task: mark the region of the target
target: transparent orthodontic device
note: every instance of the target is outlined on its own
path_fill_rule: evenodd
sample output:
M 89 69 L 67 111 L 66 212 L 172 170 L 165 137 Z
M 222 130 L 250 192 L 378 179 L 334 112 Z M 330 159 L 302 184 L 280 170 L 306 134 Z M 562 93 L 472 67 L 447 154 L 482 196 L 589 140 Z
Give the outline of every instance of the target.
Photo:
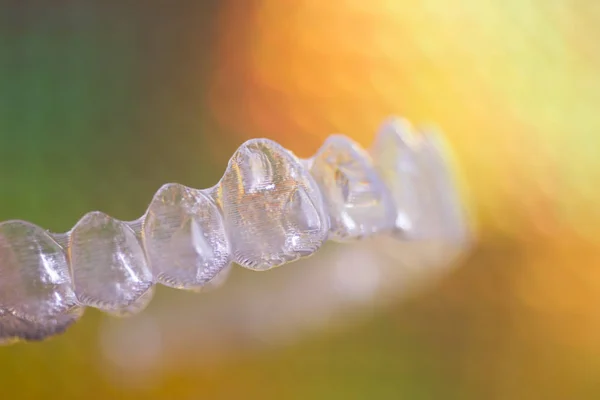
M 466 245 L 470 233 L 463 203 L 452 172 L 448 151 L 439 135 L 431 132 L 417 132 L 405 119 L 393 118 L 383 124 L 372 147 L 368 151 L 344 135 L 331 135 L 311 159 L 301 159 L 269 139 L 252 139 L 241 145 L 233 155 L 221 180 L 212 188 L 200 190 L 173 183 L 166 184 L 157 191 L 144 215 L 136 221 L 124 222 L 97 211 L 86 214 L 68 233 L 54 234 L 28 222 L 14 220 L 0 223 L 0 342 L 9 343 L 20 340 L 40 340 L 61 333 L 80 318 L 85 307 L 94 307 L 112 315 L 123 316 L 141 312 L 151 299 L 154 285 L 160 284 L 179 289 L 196 290 L 220 284 L 226 277 L 233 263 L 252 270 L 263 271 L 312 255 L 328 240 L 346 242 L 380 234 L 392 235 L 402 240 L 442 240 Z

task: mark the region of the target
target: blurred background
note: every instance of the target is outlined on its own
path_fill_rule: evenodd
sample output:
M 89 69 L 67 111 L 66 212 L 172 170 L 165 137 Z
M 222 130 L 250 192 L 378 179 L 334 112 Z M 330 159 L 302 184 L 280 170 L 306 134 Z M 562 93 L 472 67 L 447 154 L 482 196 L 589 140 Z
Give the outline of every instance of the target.
M 308 261 L 261 274 L 236 269 L 222 289 L 202 295 L 160 288 L 146 312 L 127 320 L 112 319 L 92 310 L 64 335 L 47 342 L 0 348 L 0 394 L 5 399 L 55 398 L 192 399 L 597 399 L 600 395 L 600 199 L 599 115 L 600 91 L 600 3 L 592 0 L 353 0 L 329 2 L 312 0 L 96 1 L 0 1 L 0 219 L 26 219 L 56 232 L 69 230 L 84 213 L 99 209 L 125 221 L 139 217 L 161 184 L 174 181 L 195 187 L 211 187 L 222 175 L 229 157 L 246 138 L 269 137 L 302 156 L 311 156 L 329 133 L 344 132 L 367 147 L 384 118 L 399 114 L 419 123 L 434 123 L 442 128 L 464 173 L 479 231 L 479 243 L 469 256 L 413 291 L 423 274 L 422 263 L 406 261 L 415 251 L 372 243 L 328 248 Z M 395 279 L 386 292 L 377 290 L 380 279 L 369 270 L 385 263 L 422 266 Z M 334 266 L 345 278 L 349 267 L 357 279 L 328 281 L 322 274 Z

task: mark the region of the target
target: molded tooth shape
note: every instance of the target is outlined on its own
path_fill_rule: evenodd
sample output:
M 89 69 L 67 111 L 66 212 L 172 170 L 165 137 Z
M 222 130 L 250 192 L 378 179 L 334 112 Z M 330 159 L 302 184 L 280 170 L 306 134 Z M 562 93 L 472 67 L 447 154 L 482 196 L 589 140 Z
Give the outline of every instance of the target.
M 5 315 L 0 323 L 5 330 L 19 319 L 41 331 L 51 330 L 58 331 L 63 330 L 78 318 L 80 312 L 69 273 L 69 268 L 65 252 L 52 238 L 48 233 L 38 226 L 22 221 L 7 221 L 0 224 L 0 307 L 15 318 Z M 13 330 L 20 331 L 16 325 Z
M 146 215 L 143 230 L 144 244 L 152 270 L 156 279 L 163 284 L 175 288 L 192 289 L 200 287 L 211 280 L 230 263 L 230 248 L 222 217 L 219 210 L 212 200 L 200 191 L 177 184 L 166 184 L 156 193 Z
M 254 139 L 243 144 L 234 154 L 222 179 L 215 192 L 216 200 L 222 206 L 226 228 L 230 237 L 235 261 L 242 266 L 254 270 L 266 270 L 311 254 L 318 250 L 326 239 L 329 226 L 328 219 L 324 211 L 322 197 L 315 182 L 298 158 L 275 142 L 265 139 Z
M 92 212 L 85 215 L 72 230 L 69 245 L 69 251 L 75 292 L 79 301 L 83 304 L 101 309 L 110 313 L 117 313 L 136 304 L 152 285 L 152 275 L 148 266 L 141 246 L 133 230 L 125 223 L 100 212 Z
M 423 133 L 419 150 L 421 160 L 431 180 L 433 193 L 432 197 L 430 218 L 437 222 L 436 226 L 438 235 L 455 242 L 465 243 L 470 240 L 471 232 L 463 200 L 456 181 L 453 176 L 453 172 L 458 173 L 453 161 L 451 149 L 439 134 L 431 130 Z
M 190 289 L 194 292 L 199 293 L 205 293 L 219 288 L 224 285 L 227 280 L 228 280 L 233 268 L 233 264 L 229 264 L 212 279 L 202 286 L 201 287 Z
M 70 311 L 55 318 L 47 320 L 43 323 L 39 323 L 25 320 L 17 317 L 4 310 L 0 310 L 0 345 L 5 344 L 11 344 L 19 340 L 32 341 L 40 341 L 53 336 L 63 333 L 67 328 L 78 320 L 83 315 L 83 308 L 79 307 L 73 307 Z
M 310 172 L 321 189 L 330 219 L 330 238 L 337 241 L 345 241 L 369 236 L 382 231 L 389 230 L 394 227 L 395 210 L 391 196 L 375 169 L 367 152 L 351 139 L 341 135 L 332 135 L 326 141 L 312 160 Z
M 418 140 L 410 123 L 403 119 L 390 119 L 382 126 L 370 151 L 376 164 L 377 169 L 387 186 L 394 200 L 396 210 L 395 229 L 405 239 L 417 239 L 421 237 L 422 223 L 425 215 L 428 211 L 424 203 L 428 196 L 426 188 L 428 183 L 424 181 L 417 154 L 417 146 Z
M 438 149 L 433 143 L 427 144 L 425 139 L 416 135 L 410 123 L 402 119 L 393 119 L 386 122 L 382 127 L 371 150 L 377 169 L 384 180 L 393 197 L 397 211 L 396 222 L 396 229 L 402 237 L 411 240 L 434 239 L 447 239 L 446 224 L 454 224 L 458 221 L 450 221 L 441 214 L 449 212 L 441 210 L 449 204 L 444 205 L 445 199 L 458 194 L 450 183 L 450 178 L 447 174 L 447 166 L 443 164 L 442 157 Z
M 147 291 L 142 294 L 133 302 L 128 306 L 124 307 L 114 310 L 110 310 L 104 311 L 114 317 L 120 317 L 120 318 L 132 316 L 139 313 L 145 309 L 154 297 L 155 290 L 155 286 L 150 286 Z

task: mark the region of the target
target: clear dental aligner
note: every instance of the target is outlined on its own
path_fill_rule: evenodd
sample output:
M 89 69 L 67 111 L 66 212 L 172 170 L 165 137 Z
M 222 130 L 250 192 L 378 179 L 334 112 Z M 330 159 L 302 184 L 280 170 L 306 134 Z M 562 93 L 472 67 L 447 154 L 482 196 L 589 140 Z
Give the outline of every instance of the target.
M 379 234 L 391 234 L 402 240 L 440 240 L 461 242 L 468 234 L 462 203 L 448 167 L 447 154 L 437 135 L 425 132 L 417 133 L 404 119 L 391 119 L 383 124 L 372 147 L 367 150 L 343 135 L 330 136 L 312 159 L 301 159 L 269 139 L 253 139 L 242 144 L 233 155 L 220 182 L 212 188 L 200 190 L 173 183 L 167 184 L 158 190 L 144 215 L 136 221 L 124 222 L 100 212 L 88 212 L 68 233 L 54 234 L 28 222 L 14 220 L 0 223 L 0 343 L 11 343 L 18 340 L 40 340 L 61 333 L 80 318 L 85 307 L 94 307 L 113 315 L 122 316 L 140 312 L 151 300 L 155 283 L 179 289 L 197 290 L 218 284 L 225 279 L 233 262 L 251 270 L 264 271 L 312 255 L 328 240 L 345 242 Z

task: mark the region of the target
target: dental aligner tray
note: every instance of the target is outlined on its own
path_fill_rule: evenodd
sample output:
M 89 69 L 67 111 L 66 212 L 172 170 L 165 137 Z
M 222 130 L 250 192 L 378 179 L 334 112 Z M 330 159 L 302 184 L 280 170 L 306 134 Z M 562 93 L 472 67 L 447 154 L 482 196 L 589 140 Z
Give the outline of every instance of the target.
M 195 291 L 222 283 L 233 263 L 255 271 L 264 271 L 314 254 L 327 240 L 346 242 L 379 234 L 393 235 L 400 240 L 440 240 L 463 243 L 468 231 L 462 203 L 452 175 L 447 151 L 440 137 L 432 132 L 417 132 L 406 120 L 394 118 L 383 124 L 372 147 L 368 151 L 344 135 L 331 135 L 311 159 L 301 159 L 269 139 L 252 139 L 241 145 L 233 155 L 221 180 L 212 188 L 199 190 L 172 183 L 162 186 L 154 196 L 145 214 L 136 221 L 124 222 L 97 211 L 85 214 L 68 233 L 54 234 L 28 222 L 15 220 L 0 223 L 0 342 L 11 343 L 20 340 L 41 340 L 62 332 L 81 317 L 85 307 L 94 307 L 112 315 L 123 316 L 140 312 L 151 301 L 155 284 Z

